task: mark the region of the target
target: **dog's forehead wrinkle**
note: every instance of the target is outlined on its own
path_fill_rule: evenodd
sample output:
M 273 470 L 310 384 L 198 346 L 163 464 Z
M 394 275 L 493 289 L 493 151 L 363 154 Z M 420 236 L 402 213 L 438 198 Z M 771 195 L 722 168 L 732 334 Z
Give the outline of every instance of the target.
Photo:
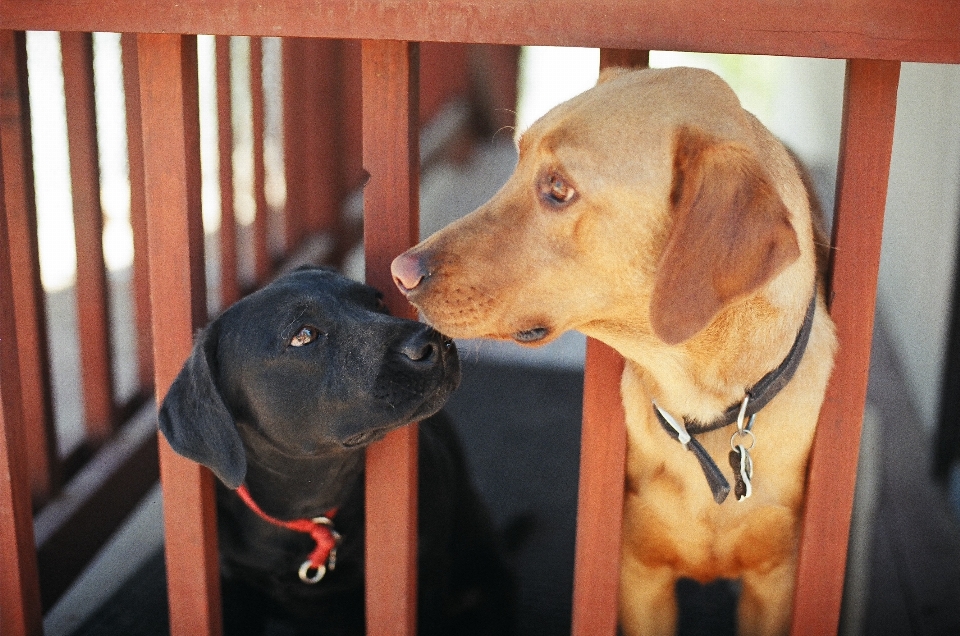
M 292 316 L 282 327 L 277 335 L 278 340 L 285 341 L 296 335 L 296 330 L 303 326 L 303 320 L 309 308 L 303 304 L 299 304 L 292 308 Z

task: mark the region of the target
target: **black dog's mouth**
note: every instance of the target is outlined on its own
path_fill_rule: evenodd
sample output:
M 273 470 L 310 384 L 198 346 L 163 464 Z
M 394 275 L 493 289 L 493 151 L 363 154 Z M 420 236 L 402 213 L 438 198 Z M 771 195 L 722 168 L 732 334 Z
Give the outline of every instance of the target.
M 374 442 L 379 441 L 384 438 L 391 429 L 390 427 L 381 428 L 365 431 L 351 435 L 340 443 L 346 448 L 356 448 L 366 446 Z

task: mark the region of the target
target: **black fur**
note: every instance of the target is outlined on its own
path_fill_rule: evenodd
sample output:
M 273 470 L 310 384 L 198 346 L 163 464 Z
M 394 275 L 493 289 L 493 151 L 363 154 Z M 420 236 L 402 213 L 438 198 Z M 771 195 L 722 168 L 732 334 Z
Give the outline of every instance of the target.
M 512 620 L 512 579 L 504 564 L 488 514 L 470 482 L 463 453 L 451 423 L 439 409 L 460 381 L 459 361 L 452 342 L 423 324 L 387 316 L 377 291 L 326 270 L 306 269 L 289 274 L 232 306 L 199 334 L 193 352 L 168 392 L 160 411 L 160 428 L 176 452 L 210 467 L 219 478 L 217 503 L 226 633 L 363 634 L 364 448 L 393 429 L 423 418 L 419 431 L 419 634 L 507 634 Z M 343 535 L 335 568 L 316 585 L 301 583 L 296 572 L 314 544 L 308 536 L 276 527 L 255 516 L 232 490 L 243 482 L 264 512 L 281 519 L 313 518 L 336 506 L 335 528 Z M 319 336 L 306 346 L 291 347 L 291 339 L 305 326 L 313 327 Z

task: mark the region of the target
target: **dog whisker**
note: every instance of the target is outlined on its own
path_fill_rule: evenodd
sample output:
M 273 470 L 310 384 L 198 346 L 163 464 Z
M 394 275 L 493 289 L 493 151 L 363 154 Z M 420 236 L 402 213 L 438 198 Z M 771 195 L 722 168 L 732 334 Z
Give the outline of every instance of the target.
M 516 132 L 516 127 L 509 125 L 504 125 L 494 132 L 492 136 L 492 140 L 495 140 L 498 134 L 506 130 L 512 131 Z
M 394 380 L 388 378 L 387 382 L 391 385 L 405 391 L 410 395 L 419 396 L 421 392 L 411 388 Z

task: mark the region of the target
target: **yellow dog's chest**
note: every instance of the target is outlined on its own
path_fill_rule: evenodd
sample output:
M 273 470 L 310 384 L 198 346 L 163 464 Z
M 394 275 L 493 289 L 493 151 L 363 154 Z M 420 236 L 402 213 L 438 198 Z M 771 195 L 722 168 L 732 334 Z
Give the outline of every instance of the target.
M 796 545 L 797 519 L 790 506 L 776 499 L 776 490 L 765 487 L 762 472 L 754 486 L 754 492 L 750 499 L 739 501 L 731 494 L 721 505 L 715 502 L 696 458 L 663 431 L 652 431 L 640 439 L 628 434 L 627 486 L 624 507 L 624 554 L 652 567 L 668 566 L 683 575 L 702 581 L 724 578 L 736 578 L 745 570 L 775 566 L 793 554 Z M 722 442 L 727 435 L 722 432 L 703 437 L 704 444 L 729 480 L 733 477 Z

